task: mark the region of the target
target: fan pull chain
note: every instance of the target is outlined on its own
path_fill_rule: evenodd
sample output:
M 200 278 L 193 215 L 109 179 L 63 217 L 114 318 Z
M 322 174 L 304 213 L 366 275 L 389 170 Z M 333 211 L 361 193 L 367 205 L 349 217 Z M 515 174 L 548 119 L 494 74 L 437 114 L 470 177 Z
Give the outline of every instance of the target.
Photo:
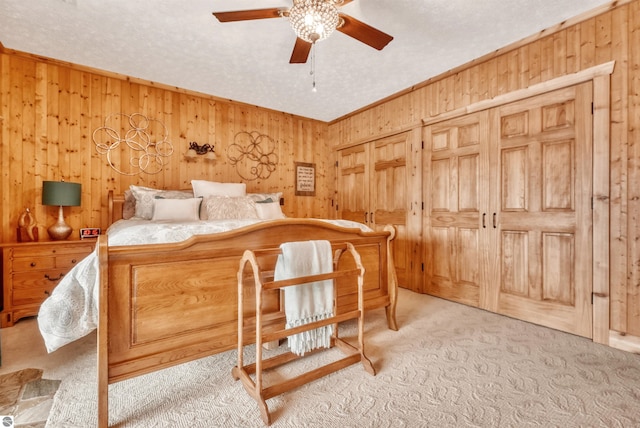
M 316 86 L 315 69 L 315 43 L 313 43 L 311 49 L 311 69 L 310 74 L 312 77 L 312 92 L 317 92 Z

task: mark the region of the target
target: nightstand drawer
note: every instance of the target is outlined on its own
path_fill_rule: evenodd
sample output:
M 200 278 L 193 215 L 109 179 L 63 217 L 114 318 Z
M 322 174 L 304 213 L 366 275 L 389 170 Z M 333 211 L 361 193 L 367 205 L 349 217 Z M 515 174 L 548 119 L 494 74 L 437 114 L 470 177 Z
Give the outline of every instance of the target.
M 43 269 L 51 269 L 56 267 L 56 263 L 54 258 L 32 258 L 15 258 L 13 261 L 12 268 L 13 272 L 22 272 L 33 271 Z
M 55 259 L 55 267 L 61 269 L 65 269 L 69 270 L 79 263 L 83 259 L 90 253 L 85 254 L 73 254 L 61 256 L 57 256 Z
M 79 252 L 64 254 L 59 254 L 54 256 L 44 257 L 43 256 L 37 257 L 33 256 L 29 257 L 14 257 L 12 265 L 12 272 L 28 272 L 36 270 L 57 268 L 62 269 L 70 269 L 73 267 L 90 253 L 90 251 L 85 253 L 79 253 Z
M 57 283 L 47 282 L 43 283 L 27 288 L 14 288 L 13 292 L 12 303 L 14 306 L 41 304 L 51 293 Z
M 13 247 L 12 252 L 14 258 L 32 258 L 49 257 L 72 254 L 83 253 L 90 254 L 93 250 L 95 243 L 87 242 L 88 243 L 76 244 L 61 244 L 55 245 L 33 246 Z
M 45 270 L 23 273 L 17 273 L 13 275 L 13 284 L 14 296 L 16 291 L 17 290 L 23 290 L 31 288 L 54 288 L 67 272 L 59 269 L 51 269 L 49 270 Z

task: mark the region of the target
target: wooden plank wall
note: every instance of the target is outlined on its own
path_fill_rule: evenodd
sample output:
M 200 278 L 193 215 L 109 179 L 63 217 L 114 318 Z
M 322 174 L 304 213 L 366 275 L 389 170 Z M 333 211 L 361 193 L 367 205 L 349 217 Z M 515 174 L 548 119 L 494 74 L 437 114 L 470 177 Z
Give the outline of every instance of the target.
M 31 208 L 37 218 L 41 240 L 48 239 L 46 229 L 57 216 L 57 208 L 40 206 L 42 180 L 62 180 L 82 183 L 82 206 L 65 208 L 66 221 L 76 230 L 81 227 L 107 227 L 106 195 L 109 189 L 121 193 L 132 184 L 161 188 L 190 188 L 190 179 L 204 179 L 223 182 L 244 182 L 226 156 L 226 150 L 237 133 L 257 131 L 272 138 L 275 143 L 278 160 L 275 170 L 268 178 L 246 181 L 248 192 L 284 192 L 284 214 L 294 217 L 327 217 L 334 212 L 330 210 L 333 193 L 334 169 L 331 159 L 327 157 L 327 124 L 322 122 L 142 81 L 5 49 L 0 46 L 0 122 L 2 126 L 0 160 L 2 179 L 0 190 L 2 228 L 0 238 L 2 242 L 15 241 L 17 221 L 20 214 L 27 207 Z M 93 130 L 104 125 L 107 116 L 121 113 L 130 115 L 138 113 L 163 122 L 175 151 L 160 174 L 121 175 L 108 166 L 105 156 L 98 154 L 92 139 Z M 316 196 L 295 196 L 294 162 L 316 163 Z M 187 161 L 183 156 L 191 141 L 214 144 L 218 159 L 214 164 L 205 160 Z M 129 128 L 124 120 L 119 120 L 121 136 Z
M 611 329 L 640 337 L 640 0 L 628 0 L 615 2 L 564 22 L 531 37 L 473 61 L 394 96 L 333 122 L 329 126 L 329 141 L 341 146 L 362 143 L 404 130 L 419 127 L 421 121 L 471 104 L 610 61 L 615 60 L 615 70 L 611 77 L 610 226 L 610 245 Z

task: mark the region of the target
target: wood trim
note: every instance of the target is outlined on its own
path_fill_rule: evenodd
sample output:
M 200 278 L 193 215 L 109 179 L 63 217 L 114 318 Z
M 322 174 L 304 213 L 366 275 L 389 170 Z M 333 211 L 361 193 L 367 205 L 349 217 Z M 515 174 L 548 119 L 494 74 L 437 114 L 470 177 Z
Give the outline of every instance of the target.
M 640 354 L 640 337 L 629 335 L 612 330 L 609 333 L 609 346 L 614 348 L 633 353 Z
M 102 235 L 98 238 L 97 251 L 100 277 L 99 284 L 100 288 L 99 293 L 99 317 L 97 329 L 97 386 L 98 404 L 97 409 L 98 427 L 104 428 L 108 427 L 108 395 L 109 387 L 108 366 L 109 362 L 108 357 L 108 314 L 109 310 L 108 291 L 108 240 L 107 235 Z
M 592 268 L 593 282 L 593 342 L 609 345 L 610 315 L 610 229 L 610 103 L 610 74 L 593 77 L 593 179 L 592 202 L 592 224 L 593 264 Z
M 378 134 L 376 136 L 370 137 L 365 138 L 351 142 L 338 145 L 333 147 L 333 151 L 337 152 L 344 149 L 376 141 L 401 134 L 406 133 L 415 129 L 419 129 L 423 126 L 422 122 L 417 122 L 397 129 L 389 132 Z

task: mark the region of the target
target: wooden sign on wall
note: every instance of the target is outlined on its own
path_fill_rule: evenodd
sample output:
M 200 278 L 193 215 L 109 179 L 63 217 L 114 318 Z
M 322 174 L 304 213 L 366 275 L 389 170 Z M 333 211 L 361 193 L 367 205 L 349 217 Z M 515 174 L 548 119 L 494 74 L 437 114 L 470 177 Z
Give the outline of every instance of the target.
M 304 196 L 315 196 L 315 192 L 316 188 L 315 183 L 315 163 L 309 163 L 295 162 L 295 195 Z

